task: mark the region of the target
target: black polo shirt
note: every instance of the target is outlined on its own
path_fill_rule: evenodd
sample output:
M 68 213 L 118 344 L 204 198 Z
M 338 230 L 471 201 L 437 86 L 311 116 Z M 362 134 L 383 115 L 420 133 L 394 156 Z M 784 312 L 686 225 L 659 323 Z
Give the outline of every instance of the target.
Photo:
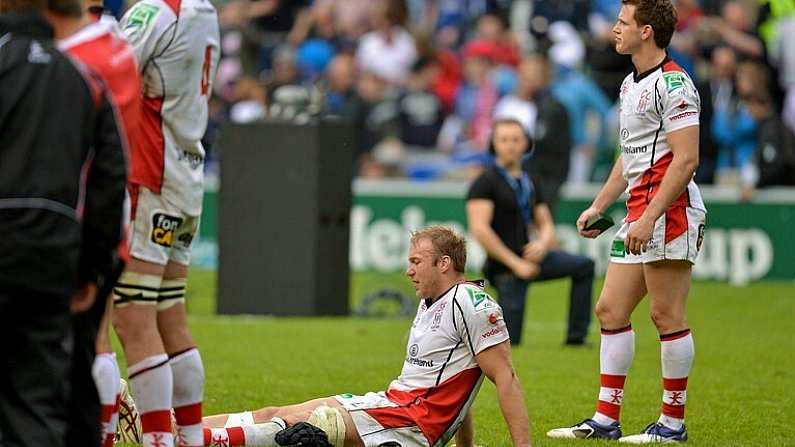
M 494 210 L 491 222 L 491 227 L 506 246 L 520 256 L 523 248 L 529 241 L 527 227 L 524 223 L 514 190 L 495 165 L 491 166 L 472 183 L 467 194 L 467 200 L 476 199 L 484 199 L 492 201 L 494 205 Z M 530 197 L 529 202 L 532 222 L 533 209 L 535 205 L 546 203 L 546 199 L 541 190 L 533 182 L 530 178 Z M 490 277 L 497 273 L 509 271 L 508 267 L 489 256 L 483 269 L 485 276 Z

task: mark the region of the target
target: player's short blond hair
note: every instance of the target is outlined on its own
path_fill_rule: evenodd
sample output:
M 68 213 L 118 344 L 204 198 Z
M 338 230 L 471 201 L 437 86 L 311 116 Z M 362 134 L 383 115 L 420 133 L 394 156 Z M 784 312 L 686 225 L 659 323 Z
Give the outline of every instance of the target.
M 423 229 L 412 232 L 410 241 L 413 246 L 421 239 L 426 239 L 430 241 L 434 248 L 435 252 L 434 265 L 441 256 L 450 256 L 454 270 L 464 274 L 466 263 L 466 241 L 464 237 L 451 228 L 441 225 L 434 225 Z

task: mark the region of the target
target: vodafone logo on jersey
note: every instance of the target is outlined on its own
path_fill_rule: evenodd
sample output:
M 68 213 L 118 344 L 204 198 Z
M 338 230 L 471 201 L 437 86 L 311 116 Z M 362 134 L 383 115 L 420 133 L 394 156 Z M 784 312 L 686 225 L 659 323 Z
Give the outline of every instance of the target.
M 669 121 L 674 121 L 686 118 L 698 114 L 698 112 L 694 111 L 689 111 L 681 113 L 680 113 L 669 118 L 671 120 Z
M 481 333 L 481 338 L 485 339 L 499 334 L 505 331 L 505 326 L 499 326 L 501 327 L 496 327 L 482 334 Z

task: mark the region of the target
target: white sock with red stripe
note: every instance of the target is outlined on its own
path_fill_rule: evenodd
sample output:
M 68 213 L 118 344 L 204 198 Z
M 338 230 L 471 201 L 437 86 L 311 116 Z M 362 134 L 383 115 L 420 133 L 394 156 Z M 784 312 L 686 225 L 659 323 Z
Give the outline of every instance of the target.
M 275 441 L 275 434 L 287 427 L 282 419 L 275 417 L 270 422 L 248 425 L 240 427 L 214 428 L 204 428 L 204 446 L 219 447 L 233 447 L 237 446 L 254 447 L 274 447 L 278 445 Z
M 202 418 L 202 407 L 204 380 L 204 371 L 200 354 L 197 348 L 192 348 L 171 357 L 169 361 L 173 377 L 173 401 L 178 437 L 177 447 L 198 447 L 203 445 Z
M 600 391 L 596 411 L 592 419 L 600 424 L 607 425 L 619 421 L 621 406 L 623 401 L 625 380 L 634 356 L 635 336 L 631 326 L 616 330 L 610 330 L 602 329 L 601 334 L 600 359 Z
M 173 385 L 172 373 L 166 353 L 148 357 L 141 361 L 128 367 L 129 378 L 135 393 L 136 405 L 139 411 L 142 429 L 142 446 L 147 447 L 173 447 L 173 436 L 171 428 L 171 416 Z
M 118 419 L 120 379 L 120 374 L 115 353 L 100 353 L 96 355 L 92 368 L 92 374 L 98 393 L 101 405 L 101 419 L 103 438 L 102 447 L 113 447 Z
M 663 382 L 662 410 L 659 422 L 675 430 L 680 430 L 684 423 L 685 406 L 687 398 L 687 382 L 694 358 L 694 341 L 689 329 L 660 336 L 661 344 L 661 355 Z

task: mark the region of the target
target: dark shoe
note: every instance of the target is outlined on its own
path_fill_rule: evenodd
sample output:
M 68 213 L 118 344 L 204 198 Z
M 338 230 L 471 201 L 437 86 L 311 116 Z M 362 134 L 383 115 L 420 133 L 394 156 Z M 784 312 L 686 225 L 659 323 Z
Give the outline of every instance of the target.
M 554 429 L 548 431 L 547 436 L 553 438 L 578 439 L 601 439 L 616 440 L 622 437 L 622 433 L 621 428 L 618 422 L 608 425 L 603 425 L 598 423 L 592 419 L 587 419 L 582 422 L 573 426 Z
M 292 426 L 278 432 L 275 436 L 275 442 L 281 446 L 323 447 L 333 447 L 328 440 L 327 434 L 321 429 L 306 422 L 300 422 Z

